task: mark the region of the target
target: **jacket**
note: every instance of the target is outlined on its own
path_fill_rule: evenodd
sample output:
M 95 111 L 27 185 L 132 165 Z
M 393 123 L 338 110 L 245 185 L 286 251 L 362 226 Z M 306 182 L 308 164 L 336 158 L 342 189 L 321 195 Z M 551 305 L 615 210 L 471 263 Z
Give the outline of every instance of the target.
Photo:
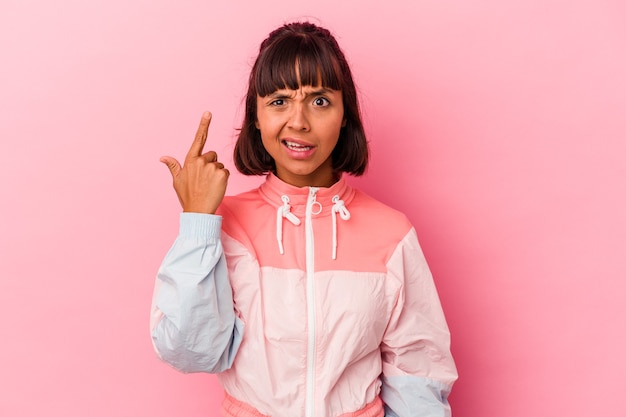
M 354 189 L 343 178 L 329 188 L 293 187 L 270 174 L 259 188 L 223 200 L 217 215 L 181 213 L 179 235 L 159 268 L 154 294 L 151 322 L 152 342 L 159 357 L 183 372 L 216 372 L 227 396 L 221 411 L 223 416 L 327 417 L 350 416 L 392 417 L 451 416 L 447 398 L 458 375 L 450 352 L 450 335 L 429 268 L 420 249 L 415 230 L 403 214 Z

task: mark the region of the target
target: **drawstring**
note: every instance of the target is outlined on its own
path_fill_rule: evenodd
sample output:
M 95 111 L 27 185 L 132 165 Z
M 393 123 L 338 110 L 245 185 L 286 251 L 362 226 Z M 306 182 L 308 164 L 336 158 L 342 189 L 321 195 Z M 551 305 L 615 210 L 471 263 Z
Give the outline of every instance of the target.
M 333 234 L 332 237 L 332 259 L 335 260 L 337 256 L 337 220 L 336 213 L 339 213 L 343 220 L 350 220 L 350 213 L 345 206 L 344 201 L 340 199 L 338 195 L 335 195 L 332 199 L 333 204 L 332 211 Z
M 300 225 L 301 221 L 291 211 L 290 201 L 287 195 L 283 195 L 281 198 L 283 205 L 278 207 L 277 213 L 276 234 L 280 255 L 284 254 L 284 248 L 282 240 L 283 236 L 283 218 L 285 218 L 295 225 Z M 342 220 L 350 220 L 350 213 L 345 205 L 344 201 L 340 199 L 338 195 L 335 195 L 332 199 L 333 204 L 331 212 L 332 216 L 332 259 L 336 261 L 337 255 L 337 214 L 338 212 Z
M 283 217 L 288 219 L 291 223 L 295 225 L 299 225 L 300 221 L 294 214 L 290 212 L 289 198 L 285 194 L 281 198 L 283 205 L 278 207 L 277 214 L 277 220 L 276 233 L 280 254 L 284 254 L 284 249 L 282 241 L 282 236 L 283 232 L 282 223 Z

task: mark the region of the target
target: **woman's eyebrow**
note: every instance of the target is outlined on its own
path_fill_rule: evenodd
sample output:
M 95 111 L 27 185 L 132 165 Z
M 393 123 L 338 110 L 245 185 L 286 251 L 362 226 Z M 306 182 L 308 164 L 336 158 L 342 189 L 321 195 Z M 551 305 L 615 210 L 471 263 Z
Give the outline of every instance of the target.
M 293 96 L 292 95 L 287 93 L 284 91 L 276 91 L 274 92 L 269 94 L 267 97 L 274 99 L 281 99 L 290 98 Z
M 331 90 L 327 88 L 321 87 L 322 88 L 317 88 L 312 90 L 305 94 L 305 96 L 318 95 L 326 94 L 330 92 Z
M 268 97 L 275 99 L 279 99 L 292 98 L 295 94 L 291 92 L 295 90 L 278 90 L 269 94 Z M 332 91 L 334 91 L 324 87 L 319 87 L 321 88 L 316 88 L 305 93 L 304 96 L 307 97 L 317 95 L 321 95 L 326 94 Z

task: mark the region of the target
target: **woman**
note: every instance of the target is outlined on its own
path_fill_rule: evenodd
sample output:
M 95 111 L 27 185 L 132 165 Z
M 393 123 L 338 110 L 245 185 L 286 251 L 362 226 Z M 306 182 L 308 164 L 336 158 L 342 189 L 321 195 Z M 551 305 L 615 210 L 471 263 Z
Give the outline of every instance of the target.
M 151 324 L 154 347 L 161 358 L 183 372 L 216 372 L 227 394 L 222 406 L 222 416 L 353 416 L 450 416 L 447 398 L 457 374 L 449 348 L 449 334 L 435 287 L 412 226 L 405 216 L 347 185 L 342 174 L 362 175 L 368 162 L 368 150 L 359 112 L 356 92 L 347 60 L 329 31 L 310 23 L 290 23 L 272 32 L 263 43 L 250 75 L 245 116 L 234 154 L 236 168 L 245 175 L 268 175 L 260 187 L 237 196 L 224 197 L 229 173 L 213 151 L 203 152 L 211 115 L 204 113 L 195 139 L 182 166 L 172 156 L 160 159 L 169 167 L 182 208 L 180 233 L 158 272 Z

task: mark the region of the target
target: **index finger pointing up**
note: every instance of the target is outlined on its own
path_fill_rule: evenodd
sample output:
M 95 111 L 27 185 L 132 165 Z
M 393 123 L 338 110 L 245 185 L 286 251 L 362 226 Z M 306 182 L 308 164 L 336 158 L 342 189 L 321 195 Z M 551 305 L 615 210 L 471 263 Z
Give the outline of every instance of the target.
M 200 156 L 202 154 L 203 150 L 205 144 L 212 115 L 210 112 L 207 111 L 203 113 L 195 138 L 189 151 L 187 155 L 187 158 Z

